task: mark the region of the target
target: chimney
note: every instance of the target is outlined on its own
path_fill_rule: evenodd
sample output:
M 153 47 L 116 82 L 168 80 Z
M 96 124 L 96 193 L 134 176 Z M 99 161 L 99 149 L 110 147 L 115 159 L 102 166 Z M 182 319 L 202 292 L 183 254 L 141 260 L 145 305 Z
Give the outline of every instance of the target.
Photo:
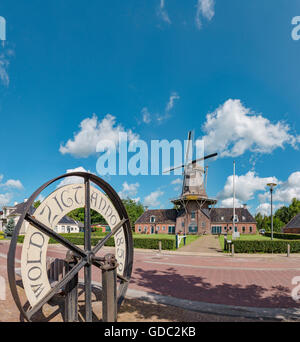
M 247 204 L 243 204 L 243 208 L 246 209 L 247 209 Z
M 148 212 L 148 206 L 144 206 L 146 212 L 147 210 Z

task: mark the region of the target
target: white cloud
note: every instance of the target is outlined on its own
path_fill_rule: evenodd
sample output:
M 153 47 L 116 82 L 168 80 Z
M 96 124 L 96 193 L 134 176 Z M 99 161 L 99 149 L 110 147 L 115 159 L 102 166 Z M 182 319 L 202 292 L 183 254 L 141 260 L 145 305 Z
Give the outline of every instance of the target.
M 6 194 L 0 194 L 0 206 L 4 206 L 9 204 L 9 203 L 12 199 L 12 194 L 8 193 L 4 193 Z
M 174 185 L 182 184 L 182 179 L 181 178 L 177 178 L 170 183 Z
M 219 204 L 220 207 L 227 208 L 233 208 L 233 197 L 228 197 L 230 198 L 223 199 Z M 243 203 L 242 201 L 237 198 L 235 198 L 235 208 L 239 208 L 242 207 Z
M 155 115 L 154 116 L 154 122 L 155 120 L 159 123 L 161 123 L 165 121 L 170 118 L 172 109 L 174 108 L 175 102 L 175 101 L 180 99 L 180 97 L 177 92 L 172 92 L 169 98 L 164 111 Z M 151 115 L 147 107 L 144 107 L 141 111 L 142 117 L 142 121 L 147 124 L 151 123 L 153 120 L 153 115 Z
M 215 15 L 214 8 L 215 5 L 214 0 L 199 0 L 197 1 L 196 20 L 196 25 L 198 29 L 201 29 L 202 25 L 201 16 L 208 20 L 211 20 L 214 16 Z
M 142 119 L 144 123 L 149 124 L 151 121 L 151 116 L 149 112 L 147 107 L 144 107 L 141 112 L 142 116 Z
M 283 148 L 287 143 L 297 149 L 297 144 L 300 140 L 300 136 L 293 136 L 290 132 L 290 128 L 288 124 L 280 121 L 274 124 L 262 116 L 254 113 L 249 109 L 243 106 L 240 100 L 234 100 L 230 99 L 212 113 L 207 114 L 205 123 L 202 128 L 206 135 L 202 138 L 204 139 L 206 152 L 218 152 L 222 157 L 227 156 L 240 156 L 248 150 L 253 152 L 266 153 L 270 153 L 277 148 Z
M 80 184 L 84 182 L 84 180 L 82 177 L 72 176 L 71 177 L 67 177 L 62 179 L 62 180 L 57 186 L 57 188 L 59 188 L 66 185 L 75 184 Z M 84 168 L 81 166 L 73 169 L 69 169 L 65 172 L 67 173 L 80 172 L 86 172 L 90 173 L 90 171 L 88 171 Z
M 131 184 L 129 184 L 125 181 L 122 186 L 122 190 L 118 193 L 121 198 L 124 199 L 128 197 L 130 198 L 137 195 L 138 189 L 140 185 L 139 183 Z M 136 200 L 137 202 L 141 199 L 139 198 L 137 198 L 133 200 Z
M 0 187 L 7 188 L 14 188 L 19 190 L 23 189 L 23 186 L 20 180 L 16 180 L 12 179 L 7 180 L 5 183 L 1 183 L 4 177 L 3 175 L 0 175 Z
M 10 81 L 9 78 L 8 71 L 9 61 L 7 57 L 3 54 L 1 54 L 0 57 L 0 79 L 3 84 L 3 85 L 8 86 Z
M 23 187 L 22 183 L 18 180 L 10 179 L 8 180 L 4 183 L 2 183 L 4 177 L 1 173 L 0 176 L 0 188 L 1 188 L 7 191 L 4 193 L 0 193 L 0 206 L 8 205 L 11 201 L 14 195 L 12 192 L 14 190 L 21 190 L 24 188 Z
M 159 17 L 165 22 L 169 24 L 171 24 L 171 21 L 167 12 L 165 8 L 165 0 L 160 0 L 160 4 L 157 11 Z
M 131 141 L 139 137 L 130 130 L 125 131 L 122 125 L 116 125 L 116 118 L 108 113 L 102 120 L 103 121 L 98 121 L 98 117 L 94 114 L 91 118 L 87 118 L 82 121 L 80 125 L 80 131 L 74 134 L 74 138 L 68 140 L 65 146 L 61 145 L 59 150 L 63 155 L 68 153 L 76 157 L 83 157 L 85 158 L 97 152 L 96 151 L 97 144 L 103 140 L 109 141 L 117 147 L 119 140 L 119 134 L 125 132 L 128 134 L 128 140 Z
M 23 187 L 22 183 L 18 180 L 17 180 L 9 179 L 11 180 L 7 180 L 5 183 L 1 184 L 0 183 L 0 187 L 13 188 L 19 189 L 19 190 L 23 189 Z
M 253 171 L 249 171 L 247 174 L 239 176 L 237 174 L 235 177 L 236 207 L 239 207 L 243 204 L 253 199 L 256 192 L 266 190 L 267 186 L 267 183 L 273 182 L 277 183 L 279 181 L 274 177 L 269 177 L 261 178 Z M 223 190 L 218 193 L 217 197 L 220 202 L 221 200 L 221 206 L 228 207 L 233 207 L 233 175 L 228 177 Z
M 175 92 L 173 92 L 170 97 L 166 107 L 166 112 L 168 112 L 173 109 L 175 100 L 179 100 L 180 98 L 180 96 Z
M 166 106 L 164 114 L 158 114 L 156 117 L 157 121 L 160 123 L 161 123 L 171 117 L 170 113 L 171 111 L 174 107 L 175 101 L 180 99 L 180 96 L 175 92 L 173 92 L 170 96 Z
M 162 196 L 163 196 L 164 192 L 160 190 L 158 190 L 151 193 L 147 196 L 145 197 L 144 201 L 144 205 L 147 206 L 152 207 L 159 206 L 160 204 L 159 198 Z
M 273 196 L 273 202 L 277 202 L 284 203 L 288 205 L 292 202 L 293 198 L 300 200 L 300 172 L 298 171 L 293 173 L 292 173 L 285 182 L 278 182 L 274 181 L 279 185 L 274 189 Z M 259 195 L 259 199 L 262 205 L 270 202 L 270 192 L 269 190 L 262 194 Z
M 266 202 L 267 203 L 261 203 L 256 209 L 256 213 L 260 213 L 264 216 L 270 216 L 271 214 L 271 204 Z M 273 203 L 273 214 L 275 213 L 277 209 L 281 208 L 284 204 L 282 203 Z

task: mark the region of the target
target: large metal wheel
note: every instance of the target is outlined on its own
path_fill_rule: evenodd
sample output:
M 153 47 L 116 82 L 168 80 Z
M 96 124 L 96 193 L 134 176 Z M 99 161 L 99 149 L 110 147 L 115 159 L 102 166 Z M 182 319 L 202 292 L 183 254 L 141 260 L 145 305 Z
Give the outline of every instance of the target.
M 121 200 L 118 195 L 110 185 L 100 178 L 92 174 L 81 172 L 73 172 L 58 177 L 47 182 L 34 192 L 25 204 L 25 208 L 17 224 L 12 238 L 8 255 L 8 275 L 10 287 L 14 300 L 19 310 L 26 320 L 30 321 L 33 315 L 37 312 L 78 274 L 81 269 L 84 269 L 85 314 L 85 320 L 88 322 L 92 321 L 92 265 L 99 267 L 101 263 L 101 258 L 97 257 L 96 255 L 111 237 L 115 237 L 115 245 L 116 251 L 115 256 L 119 265 L 117 273 L 117 276 L 120 281 L 117 293 L 117 304 L 119 309 L 127 290 L 132 271 L 133 257 L 133 244 L 131 228 L 128 216 L 125 208 Z M 67 248 L 77 260 L 75 266 L 53 287 L 48 287 L 47 291 L 42 292 L 42 287 L 37 282 L 33 284 L 29 284 L 34 293 L 37 297 L 30 301 L 30 308 L 26 312 L 21 302 L 16 283 L 16 267 L 15 262 L 18 238 L 24 221 L 29 223 L 33 233 L 30 238 L 30 243 L 35 247 L 40 247 L 41 274 L 45 271 L 43 261 L 45 257 L 49 237 L 56 240 L 59 243 Z M 37 213 L 30 214 L 32 206 L 40 193 L 55 182 L 68 177 L 79 177 L 83 179 L 83 183 L 77 184 L 76 196 L 81 189 L 84 198 L 81 207 L 85 207 L 84 234 L 84 248 L 81 248 L 69 241 L 54 231 L 52 226 L 40 221 Z M 105 197 L 113 207 L 117 214 L 117 220 L 111 220 L 110 225 L 111 231 L 93 247 L 91 241 L 91 218 L 90 214 L 91 206 L 94 202 L 96 190 L 91 186 L 91 182 L 100 188 Z M 38 274 L 37 265 L 30 269 L 30 279 L 38 279 L 32 274 Z M 44 210 L 47 208 L 47 199 L 41 203 L 41 207 L 45 201 Z M 66 194 L 67 190 L 61 191 L 61 198 Z M 22 274 L 23 287 L 27 281 Z M 68 207 L 71 202 L 71 197 L 66 200 Z M 24 255 L 25 244 L 22 248 L 22 255 Z M 33 241 L 34 234 L 38 240 Z M 27 266 L 22 264 L 21 268 Z M 40 240 L 40 245 L 36 242 Z M 91 197 L 91 188 L 93 192 Z M 39 213 L 43 213 L 41 209 Z

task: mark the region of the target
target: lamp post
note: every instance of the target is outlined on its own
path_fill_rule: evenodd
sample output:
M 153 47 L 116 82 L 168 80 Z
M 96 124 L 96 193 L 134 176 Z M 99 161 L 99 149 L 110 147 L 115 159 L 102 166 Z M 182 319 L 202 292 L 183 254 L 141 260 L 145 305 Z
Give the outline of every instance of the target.
M 271 240 L 273 240 L 273 198 L 272 200 L 273 194 L 273 189 L 278 185 L 274 183 L 269 183 L 266 185 L 270 188 L 271 198 Z

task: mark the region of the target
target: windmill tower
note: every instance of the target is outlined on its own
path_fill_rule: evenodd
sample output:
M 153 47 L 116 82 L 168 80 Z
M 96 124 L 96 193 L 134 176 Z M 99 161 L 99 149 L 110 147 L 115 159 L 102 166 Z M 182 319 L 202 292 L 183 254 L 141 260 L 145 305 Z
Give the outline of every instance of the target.
M 209 232 L 209 221 L 210 219 L 209 214 L 211 207 L 217 203 L 217 199 L 208 198 L 206 191 L 208 167 L 204 167 L 204 161 L 217 156 L 217 153 L 212 154 L 193 160 L 189 161 L 189 157 L 192 150 L 193 144 L 192 132 L 188 132 L 188 140 L 185 161 L 183 165 L 171 168 L 168 172 L 181 168 L 183 169 L 183 181 L 181 194 L 178 198 L 171 200 L 179 212 L 176 224 L 176 231 L 181 231 L 185 233 L 197 234 Z

